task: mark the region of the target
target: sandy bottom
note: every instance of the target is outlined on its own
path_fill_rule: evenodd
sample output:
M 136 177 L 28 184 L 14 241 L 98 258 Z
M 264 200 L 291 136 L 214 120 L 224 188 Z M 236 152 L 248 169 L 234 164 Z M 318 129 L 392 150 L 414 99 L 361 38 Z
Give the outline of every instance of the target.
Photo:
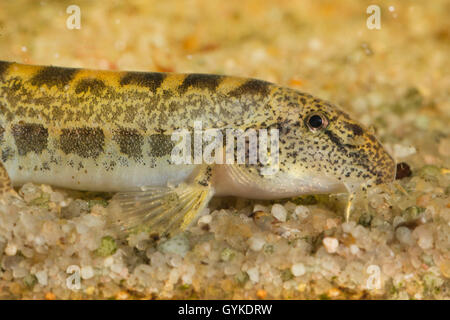
M 0 59 L 29 63 L 111 69 L 219 73 L 260 78 L 302 90 L 337 103 L 366 125 L 371 126 L 397 161 L 407 163 L 413 172 L 391 185 L 371 190 L 359 199 L 350 222 L 343 220 L 343 196 L 312 196 L 273 202 L 252 202 L 242 199 L 215 199 L 196 224 L 183 234 L 156 242 L 144 233 L 122 238 L 105 228 L 106 217 L 110 214 L 110 195 L 58 190 L 46 185 L 26 184 L 18 190 L 25 200 L 0 199 L 0 299 L 152 298 L 315 299 L 450 299 L 450 108 L 449 45 L 448 1 L 436 1 L 420 4 L 410 1 L 393 1 L 390 7 L 381 5 L 381 30 L 369 30 L 366 26 L 366 4 L 360 1 L 321 2 L 317 1 L 132 1 L 124 3 L 77 1 L 82 13 L 81 30 L 66 29 L 66 4 L 49 1 L 0 2 Z

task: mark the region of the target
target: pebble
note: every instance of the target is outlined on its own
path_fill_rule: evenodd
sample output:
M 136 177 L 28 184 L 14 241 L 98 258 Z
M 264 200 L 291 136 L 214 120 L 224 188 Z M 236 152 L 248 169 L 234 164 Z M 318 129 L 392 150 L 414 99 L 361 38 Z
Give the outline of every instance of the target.
M 168 262 L 169 265 L 176 268 L 177 267 L 181 266 L 182 265 L 182 261 L 183 261 L 181 257 L 177 255 L 175 255 L 171 257 Z
M 23 197 L 23 198 L 27 203 L 39 197 L 41 194 L 39 187 L 31 183 L 26 183 L 21 187 L 20 192 L 22 193 Z
M 182 282 L 185 284 L 191 284 L 192 282 L 192 278 L 195 273 L 196 269 L 194 265 L 186 265 L 185 268 L 185 272 L 182 276 Z
M 306 273 L 306 271 L 305 266 L 301 263 L 297 263 L 293 265 L 292 264 L 291 271 L 294 276 L 301 276 Z
M 112 256 L 108 256 L 110 257 L 105 258 L 104 262 L 104 266 L 107 267 L 108 267 L 112 266 L 114 262 L 114 258 Z
M 111 271 L 117 273 L 117 274 L 121 274 L 124 270 L 124 266 L 120 263 L 116 263 L 111 266 Z
M 208 225 L 210 224 L 212 220 L 212 216 L 210 214 L 206 214 L 208 215 L 201 216 L 198 221 L 198 225 L 200 226 L 204 225 Z
M 259 251 L 263 248 L 265 244 L 265 240 L 258 237 L 253 237 L 248 240 L 248 241 L 250 249 L 254 251 Z
M 157 267 L 162 267 L 166 262 L 165 256 L 161 253 L 159 252 L 153 252 L 152 255 L 148 256 L 148 257 L 150 260 L 152 266 Z
M 85 280 L 92 278 L 94 275 L 94 269 L 90 266 L 82 266 L 80 274 L 81 274 L 81 278 Z
M 17 246 L 11 243 L 8 243 L 4 251 L 6 255 L 10 256 L 14 256 L 17 252 Z
M 282 222 L 285 222 L 287 217 L 287 210 L 282 205 L 278 204 L 274 204 L 271 211 L 272 215 L 278 220 Z
M 85 234 L 87 233 L 89 229 L 86 225 L 82 223 L 78 223 L 77 225 L 76 223 L 76 229 L 79 234 Z
M 56 297 L 54 293 L 50 292 L 47 292 L 45 295 L 45 299 L 48 300 L 55 300 Z
M 428 225 L 422 225 L 418 227 L 413 231 L 413 234 L 417 239 L 419 247 L 420 247 L 425 250 L 433 248 L 433 233 L 431 229 L 430 229 Z
M 259 204 L 256 204 L 253 209 L 253 213 L 254 212 L 260 211 L 267 212 L 269 211 L 267 207 Z
M 395 159 L 403 158 L 407 157 L 416 153 L 416 150 L 414 146 L 404 146 L 399 144 L 395 144 L 393 147 L 393 154 Z
M 341 225 L 343 232 L 347 233 L 351 233 L 351 232 L 353 229 L 355 225 L 356 224 L 352 221 L 350 222 L 345 222 L 341 224 Z
M 234 275 L 238 273 L 239 271 L 239 266 L 236 264 L 229 264 L 224 267 L 224 274 L 227 275 Z
M 295 208 L 294 213 L 295 216 L 300 219 L 306 219 L 304 218 L 308 217 L 310 211 L 308 207 L 300 205 Z
M 411 231 L 406 227 L 400 227 L 396 229 L 395 234 L 396 237 L 399 242 L 403 244 L 409 245 L 413 245 L 414 243 Z
M 102 226 L 103 224 L 103 222 L 101 218 L 92 214 L 87 214 L 83 216 L 83 222 L 90 228 L 98 228 Z
M 249 275 L 249 278 L 252 282 L 257 283 L 259 282 L 259 269 L 258 271 L 257 267 L 254 267 L 247 270 L 247 274 Z
M 48 282 L 48 277 L 47 272 L 46 270 L 42 270 L 35 273 L 35 275 L 37 280 L 40 285 L 46 286 Z
M 336 297 L 340 295 L 341 293 L 341 291 L 337 288 L 332 288 L 330 289 L 329 289 L 327 293 L 328 293 L 328 296 L 332 297 Z
M 64 201 L 64 195 L 62 193 L 58 192 L 52 192 L 50 195 L 50 201 L 59 203 L 63 201 Z
M 124 291 L 120 291 L 116 296 L 116 299 L 119 300 L 125 300 L 129 298 L 129 296 L 128 292 Z
M 324 246 L 328 253 L 334 253 L 336 252 L 339 245 L 339 241 L 335 238 L 331 237 L 325 237 L 323 240 L 323 242 Z
M 24 278 L 28 273 L 27 269 L 26 269 L 22 267 L 14 267 L 13 270 L 13 277 L 16 278 Z
M 350 252 L 354 255 L 358 254 L 359 252 L 360 251 L 358 246 L 353 244 L 351 245 L 350 246 Z
M 183 257 L 186 255 L 190 248 L 189 241 L 183 234 L 180 234 L 180 235 L 173 237 L 159 245 L 159 250 L 164 253 L 174 253 L 179 255 Z
M 263 290 L 264 289 L 259 289 L 256 294 L 259 299 L 265 299 L 267 295 L 267 291 Z
M 61 210 L 61 214 L 63 218 L 70 219 L 77 217 L 78 217 L 83 213 L 85 213 L 89 211 L 89 207 L 88 202 L 83 200 L 78 199 L 76 200 L 71 202 L 68 206 L 63 209 L 65 210 Z

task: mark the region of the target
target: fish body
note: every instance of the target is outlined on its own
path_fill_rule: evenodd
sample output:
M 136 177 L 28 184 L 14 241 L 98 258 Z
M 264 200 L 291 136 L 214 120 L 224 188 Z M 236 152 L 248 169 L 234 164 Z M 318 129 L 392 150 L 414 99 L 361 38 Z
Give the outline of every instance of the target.
M 27 182 L 44 183 L 71 189 L 118 192 L 118 199 L 129 214 L 125 220 L 149 221 L 151 226 L 173 225 L 173 230 L 186 226 L 213 195 L 230 195 L 260 199 L 284 198 L 304 194 L 349 191 L 363 184 L 378 184 L 392 181 L 395 175 L 395 163 L 375 137 L 334 105 L 305 93 L 260 80 L 218 75 L 103 71 L 45 66 L 33 66 L 0 61 L 0 141 L 1 163 L 13 185 L 20 185 Z M 215 129 L 223 133 L 227 130 L 277 130 L 279 147 L 275 173 L 268 175 L 263 173 L 261 164 L 172 163 L 173 151 L 178 142 L 172 136 L 181 130 L 187 130 L 195 141 L 195 122 L 201 123 L 202 130 Z

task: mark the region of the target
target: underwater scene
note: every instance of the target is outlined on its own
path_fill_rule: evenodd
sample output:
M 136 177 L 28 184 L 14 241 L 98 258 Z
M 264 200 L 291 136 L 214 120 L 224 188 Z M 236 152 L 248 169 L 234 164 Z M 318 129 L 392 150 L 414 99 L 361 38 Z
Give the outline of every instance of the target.
M 0 300 L 199 299 L 236 300 L 448 300 L 450 296 L 450 3 L 446 1 L 382 1 L 194 0 L 62 1 L 0 0 Z

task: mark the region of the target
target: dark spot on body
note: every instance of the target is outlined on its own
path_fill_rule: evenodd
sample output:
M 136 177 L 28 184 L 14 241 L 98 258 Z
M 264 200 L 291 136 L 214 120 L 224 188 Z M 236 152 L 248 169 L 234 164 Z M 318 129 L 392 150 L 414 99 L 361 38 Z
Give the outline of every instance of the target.
M 47 162 L 43 162 L 42 166 L 42 170 L 46 170 L 49 171 L 50 169 L 49 163 Z
M 142 153 L 143 137 L 137 130 L 133 129 L 128 129 L 122 128 L 114 132 L 113 140 L 117 142 L 120 148 L 120 151 L 128 156 L 133 159 L 137 160 L 142 158 Z
M 150 155 L 154 157 L 160 157 L 165 156 L 170 154 L 174 146 L 174 142 L 171 140 L 171 136 L 170 135 L 158 134 L 154 134 L 149 137 L 150 151 Z
M 0 79 L 3 79 L 4 73 L 5 75 L 11 63 L 4 61 L 0 61 Z
M 75 88 L 75 92 L 78 94 L 82 93 L 86 93 L 89 91 L 94 95 L 98 96 L 102 94 L 102 93 L 106 88 L 106 86 L 104 82 L 100 80 L 96 79 L 81 79 L 77 84 Z
M 329 130 L 325 130 L 324 132 L 336 146 L 339 150 L 345 154 L 350 150 L 347 149 L 357 149 L 357 146 L 355 145 L 344 143 L 336 134 Z M 358 156 L 360 155 L 359 151 L 357 152 L 351 152 L 347 154 L 350 156 Z
M 116 165 L 116 163 L 113 159 L 112 161 L 106 162 L 103 163 L 103 165 L 106 171 L 110 171 L 114 170 L 114 169 Z
M 135 72 L 128 72 L 122 77 L 120 81 L 120 85 L 134 85 L 141 86 L 149 88 L 152 92 L 156 92 L 156 90 L 160 87 L 166 76 L 164 73 L 157 73 Z
M 349 123 L 344 123 L 344 127 L 351 131 L 354 135 L 359 136 L 363 134 L 363 130 L 361 126 L 357 124 Z
M 66 129 L 62 129 L 62 133 L 59 141 L 61 150 L 66 154 L 70 154 L 71 153 L 76 154 L 83 158 L 95 158 L 99 156 L 104 150 L 104 140 L 105 138 L 102 129 L 98 128 L 94 128 L 82 127 L 83 128 Z
M 171 90 L 163 90 L 162 97 L 162 99 L 166 99 L 167 100 L 171 98 L 173 94 Z
M 44 150 L 47 148 L 48 136 L 48 131 L 43 125 L 37 124 L 29 124 L 26 123 L 22 124 L 16 124 L 12 125 L 11 129 L 19 155 L 22 156 L 26 155 L 29 152 L 34 152 L 39 155 Z
M 1 158 L 3 163 L 4 163 L 9 160 L 13 158 L 14 154 L 14 150 L 13 149 L 9 147 L 5 147 L 2 151 Z
M 198 182 L 199 184 L 206 187 L 207 185 L 208 187 L 208 182 L 204 180 L 202 180 Z
M 347 151 L 344 146 L 344 145 L 339 137 L 329 130 L 325 130 L 324 133 L 328 136 L 330 140 L 339 150 L 344 152 L 346 155 Z
M 190 87 L 200 89 L 206 89 L 211 91 L 215 91 L 217 87 L 221 82 L 222 76 L 218 75 L 204 74 L 190 74 L 186 76 L 183 82 L 178 89 L 180 93 L 185 93 Z
M 247 81 L 239 87 L 235 89 L 228 93 L 229 96 L 234 97 L 239 97 L 243 95 L 249 94 L 250 95 L 259 95 L 264 96 L 268 95 L 270 91 L 269 89 L 272 84 L 269 82 L 264 81 L 260 80 L 252 79 Z
M 371 134 L 368 134 L 367 136 L 369 140 L 373 143 L 376 143 L 377 141 L 375 137 Z
M 36 75 L 32 77 L 30 81 L 32 85 L 41 86 L 45 85 L 49 87 L 56 86 L 59 88 L 63 88 L 66 85 L 70 83 L 74 76 L 78 71 L 78 69 L 71 68 L 67 68 L 55 67 L 51 66 L 49 67 L 45 67 L 39 71 Z

